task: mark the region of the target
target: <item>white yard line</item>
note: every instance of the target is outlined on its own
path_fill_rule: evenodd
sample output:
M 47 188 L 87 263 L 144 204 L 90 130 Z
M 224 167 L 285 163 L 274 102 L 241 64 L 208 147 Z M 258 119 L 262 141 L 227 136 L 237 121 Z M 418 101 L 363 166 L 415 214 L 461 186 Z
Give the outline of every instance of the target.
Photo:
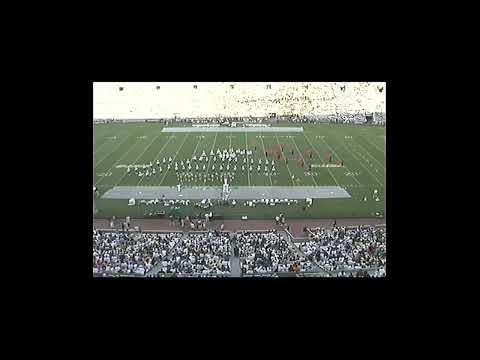
M 333 147 L 332 149 L 322 137 L 321 139 L 334 154 L 340 159 L 340 158 L 337 153 L 333 150 Z M 353 179 L 359 184 L 361 184 L 356 178 L 356 177 L 352 175 Z M 343 166 L 351 173 L 353 173 L 347 166 Z
M 191 156 L 192 159 L 195 155 L 196 157 L 196 152 L 199 144 L 201 140 L 201 136 L 203 135 L 199 135 L 198 137 L 199 139 L 195 147 Z M 177 180 L 178 178 L 178 174 L 176 174 L 177 176 Z M 203 133 L 198 133 L 201 134 Z
M 245 134 L 245 140 L 246 150 L 247 166 L 248 183 L 248 186 L 251 186 L 250 180 L 249 169 L 250 164 L 248 160 L 249 160 L 248 157 L 247 150 L 248 152 L 247 134 L 247 132 L 243 133 Z
M 294 180 L 292 178 L 292 174 L 289 168 L 287 163 L 285 164 L 290 175 L 290 178 L 292 182 L 292 185 L 295 185 Z M 279 141 L 278 137 L 275 133 L 275 137 L 279 146 L 280 146 L 280 150 L 281 149 L 281 145 Z M 283 155 L 283 150 L 281 150 L 282 155 L 286 158 L 284 154 Z
M 98 148 L 96 147 L 94 151 L 96 155 L 100 149 L 101 148 L 106 144 L 110 142 L 110 139 L 108 139 L 108 140 L 101 144 Z M 112 135 L 115 136 L 120 137 L 120 135 L 122 136 L 126 134 L 126 132 L 121 132 L 117 135 Z M 95 139 L 95 143 L 96 145 L 96 141 Z
M 300 151 L 295 141 L 295 137 L 293 137 L 293 142 L 297 150 L 302 158 L 304 165 L 305 167 L 306 163 L 306 162 L 304 158 L 302 153 Z M 318 184 L 315 179 L 313 175 L 311 174 L 312 179 L 313 179 L 316 186 L 318 186 Z
M 207 169 L 206 174 L 208 177 L 208 171 L 209 173 L 211 159 L 212 157 L 210 155 L 210 151 L 208 155 L 209 156 L 209 160 L 207 164 Z M 216 141 L 218 133 L 217 131 L 215 134 L 215 136 L 214 141 L 212 145 L 211 151 L 214 151 L 214 148 Z M 215 157 L 215 154 L 214 155 Z
M 173 136 L 169 136 L 168 140 L 161 148 L 157 154 L 157 156 L 153 159 L 152 163 L 156 163 L 155 162 L 159 157 L 159 156 L 163 151 L 164 148 L 168 145 L 171 140 Z M 142 176 L 140 180 L 137 184 L 136 186 L 138 186 L 143 180 L 144 176 Z
M 110 172 L 116 164 L 118 164 L 120 160 L 121 160 L 134 149 L 138 142 L 138 139 L 130 148 L 129 150 L 124 153 L 121 157 L 114 162 L 110 168 L 106 171 L 104 172 L 106 173 Z M 100 179 L 100 180 L 96 182 L 96 185 L 100 184 L 106 177 L 105 176 Z
M 352 138 L 358 146 L 359 146 L 373 159 L 385 170 L 386 170 L 385 166 L 376 158 L 371 155 L 365 148 L 352 137 Z
M 383 183 L 379 181 L 377 177 L 367 168 L 369 167 L 364 166 L 361 160 L 356 156 L 352 150 L 344 144 L 344 147 L 355 157 L 362 167 L 368 171 L 382 187 L 383 185 Z
M 97 163 L 95 166 L 95 170 L 101 162 L 102 162 L 108 157 L 130 138 L 133 135 L 130 135 L 122 142 L 110 152 L 98 162 Z
M 135 159 L 134 164 L 136 163 L 136 162 L 146 151 L 160 135 L 161 133 L 158 134 L 149 144 L 141 154 Z M 121 181 L 127 174 L 127 172 L 125 172 L 125 173 L 120 179 L 115 186 L 117 186 Z
M 178 154 L 183 147 L 183 146 L 190 134 L 191 133 L 187 133 L 187 135 L 175 154 L 175 155 L 172 161 L 173 162 L 176 158 Z M 159 186 L 161 186 L 168 173 L 168 169 L 167 171 L 166 169 L 165 174 L 160 183 Z
M 373 141 L 367 140 L 369 139 L 365 136 L 361 136 L 365 139 L 365 141 L 372 145 L 378 150 L 384 154 L 385 157 L 386 153 L 384 149 L 383 151 L 381 148 L 379 148 L 377 144 L 376 145 Z
M 198 146 L 201 141 L 201 140 L 200 136 L 199 139 L 194 149 L 192 155 L 192 159 L 196 154 L 196 153 Z
M 306 139 L 309 144 L 313 149 L 316 153 L 319 159 L 323 162 L 321 158 L 321 156 L 318 152 L 316 148 L 312 145 L 308 138 L 304 133 L 303 135 Z M 327 169 L 331 176 L 334 180 L 338 187 L 339 186 L 340 186 L 339 182 L 336 179 L 333 175 L 333 174 L 329 168 L 327 166 Z
M 94 152 L 95 156 L 99 150 L 106 144 L 110 142 L 108 139 L 107 141 L 106 141 L 100 145 L 101 146 L 95 148 Z
M 264 144 L 262 135 L 260 135 L 260 137 L 262 144 L 263 149 L 264 151 L 265 159 L 268 163 L 268 160 L 266 154 L 266 150 Z M 269 175 L 271 186 L 273 186 L 273 184 L 270 173 L 269 171 Z M 268 164 L 267 167 L 268 169 Z

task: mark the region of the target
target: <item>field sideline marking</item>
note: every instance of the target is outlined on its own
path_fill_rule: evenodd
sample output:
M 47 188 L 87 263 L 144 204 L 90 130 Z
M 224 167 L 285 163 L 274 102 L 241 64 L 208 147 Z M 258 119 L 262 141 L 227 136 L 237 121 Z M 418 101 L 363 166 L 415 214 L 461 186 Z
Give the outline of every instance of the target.
M 367 168 L 369 167 L 364 166 L 362 162 L 354 153 L 350 148 L 345 145 L 345 143 L 344 142 L 344 147 L 355 157 L 362 167 L 368 171 L 375 179 L 380 185 L 383 185 L 383 183 L 379 181 L 377 177 Z
M 130 136 L 126 136 L 128 137 L 115 148 L 104 157 L 95 165 L 95 169 L 97 169 L 98 165 L 102 162 L 114 152 L 129 139 L 134 135 L 132 133 Z
M 267 162 L 268 164 L 268 160 L 266 155 L 266 151 L 263 140 L 263 137 L 260 137 L 262 144 L 262 146 L 264 150 L 265 159 Z M 270 173 L 269 171 L 269 175 L 271 186 L 273 186 L 272 178 L 271 177 Z M 268 166 L 267 164 L 267 168 L 268 170 Z
M 371 155 L 360 143 L 356 142 L 354 138 L 352 138 L 357 144 L 359 146 L 373 159 L 378 163 L 379 163 L 381 167 L 385 170 L 386 170 L 386 167 L 376 158 Z
M 158 158 L 159 156 L 162 152 L 164 148 L 168 145 L 171 140 L 173 136 L 169 136 L 168 139 L 168 140 L 161 148 L 154 159 L 153 159 L 152 163 L 155 164 L 155 162 Z M 144 176 L 142 176 L 140 180 L 137 184 L 136 186 L 138 186 L 143 180 Z
M 133 145 L 129 148 L 129 150 L 124 153 L 121 157 L 114 162 L 110 168 L 106 171 L 104 172 L 106 173 L 112 170 L 113 167 L 122 159 L 129 153 L 130 153 L 137 144 L 139 140 L 137 139 Z M 105 176 L 100 179 L 100 180 L 96 182 L 96 185 L 101 183 L 103 179 L 107 178 Z
M 288 163 L 285 164 L 290 175 L 290 178 L 292 182 L 292 185 L 296 186 L 295 185 L 294 180 L 292 178 L 292 174 L 288 166 Z M 275 133 L 275 137 L 279 146 L 280 146 L 280 149 L 282 149 L 281 144 L 280 143 L 277 135 Z M 282 154 L 285 158 L 286 160 L 285 154 L 284 156 L 283 150 L 281 150 L 281 152 Z
M 248 186 L 251 186 L 250 178 L 249 173 L 249 168 L 250 164 L 248 160 L 248 148 L 247 137 L 247 133 L 246 131 L 244 132 L 245 136 L 246 153 L 247 163 L 247 168 L 248 182 Z
M 303 134 L 309 144 L 314 150 L 319 158 L 322 162 L 323 164 L 323 159 L 322 161 L 321 156 L 318 151 L 310 142 L 308 138 L 305 134 Z M 341 186 L 333 175 L 333 174 L 330 169 L 330 168 L 327 167 L 327 169 L 331 176 L 334 180 L 337 185 L 337 186 Z
M 181 145 L 178 149 L 172 161 L 173 162 L 176 158 L 178 155 L 178 154 L 183 147 L 183 146 L 190 134 L 191 133 L 187 133 L 187 135 L 184 139 L 184 140 Z M 160 187 L 166 177 L 168 173 L 168 169 L 167 171 L 166 169 L 165 174 L 160 183 L 159 185 Z
M 336 156 L 340 159 L 340 158 L 337 153 L 333 150 L 333 148 L 328 145 L 328 143 L 323 139 L 321 139 L 329 148 Z M 359 184 L 361 184 L 356 177 L 352 175 L 353 179 Z M 353 173 L 346 165 L 345 167 L 348 171 Z
M 295 141 L 295 138 L 293 138 L 293 142 L 296 148 L 303 160 L 304 165 L 306 165 L 306 162 L 297 145 Z M 312 179 L 313 179 L 316 186 L 318 186 L 318 184 L 313 176 L 314 175 L 311 175 Z
M 137 157 L 133 163 L 134 164 L 136 163 L 141 156 L 143 156 L 146 151 L 160 135 L 162 133 L 158 133 L 160 134 L 156 136 L 148 146 L 147 144 L 147 146 L 143 152 Z M 120 179 L 115 186 L 117 186 L 123 179 L 127 174 L 127 172 L 125 172 L 125 173 Z

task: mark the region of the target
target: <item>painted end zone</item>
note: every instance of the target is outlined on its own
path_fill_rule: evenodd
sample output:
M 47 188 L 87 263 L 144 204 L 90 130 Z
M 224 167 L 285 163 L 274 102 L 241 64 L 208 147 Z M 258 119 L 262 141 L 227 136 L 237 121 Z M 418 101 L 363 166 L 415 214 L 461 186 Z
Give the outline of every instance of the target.
M 351 198 L 350 194 L 343 188 L 338 186 L 232 186 L 228 199 L 248 200 L 259 199 L 303 199 L 307 198 L 320 199 Z M 190 200 L 213 199 L 222 199 L 222 187 L 182 187 L 180 193 L 176 187 L 162 186 L 116 186 L 103 194 L 102 199 L 143 199 L 147 200 L 159 199 Z

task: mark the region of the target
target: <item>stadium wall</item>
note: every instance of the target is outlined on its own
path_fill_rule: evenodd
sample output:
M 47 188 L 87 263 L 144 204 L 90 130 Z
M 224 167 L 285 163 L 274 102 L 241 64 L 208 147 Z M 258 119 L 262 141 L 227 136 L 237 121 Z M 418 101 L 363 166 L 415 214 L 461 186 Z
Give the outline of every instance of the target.
M 367 124 L 367 114 L 351 114 L 345 113 L 343 114 L 338 114 L 302 116 L 255 117 L 241 118 L 236 118 L 228 117 L 229 121 L 241 123 L 250 123 L 255 122 L 275 124 L 288 122 L 299 123 L 342 123 L 363 124 Z M 197 118 L 175 118 L 171 119 L 163 118 L 116 118 L 103 118 L 93 119 L 93 124 L 118 123 L 160 123 L 164 124 L 173 123 L 217 123 L 219 124 L 224 123 L 227 117 L 201 117 Z M 373 116 L 373 124 L 384 125 L 386 122 L 386 113 L 375 112 Z

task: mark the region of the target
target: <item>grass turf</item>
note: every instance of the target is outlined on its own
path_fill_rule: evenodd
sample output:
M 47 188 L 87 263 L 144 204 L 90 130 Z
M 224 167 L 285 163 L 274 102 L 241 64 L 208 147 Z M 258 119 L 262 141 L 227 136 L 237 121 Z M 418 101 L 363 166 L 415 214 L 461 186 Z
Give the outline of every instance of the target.
M 94 180 L 100 195 L 96 200 L 97 213 L 95 217 L 101 218 L 115 216 L 143 217 L 151 208 L 144 206 L 127 206 L 127 200 L 107 200 L 99 197 L 113 186 L 173 186 L 178 183 L 174 169 L 148 178 L 127 175 L 127 170 L 117 165 L 144 164 L 170 157 L 180 161 L 205 152 L 209 154 L 210 150 L 234 148 L 254 150 L 253 156 L 254 162 L 253 171 L 242 174 L 241 167 L 243 162 L 239 161 L 235 178 L 231 185 L 267 186 L 271 185 L 292 186 L 327 186 L 337 185 L 345 188 L 353 198 L 347 199 L 314 199 L 312 207 L 303 210 L 304 201 L 299 201 L 298 205 L 249 208 L 238 203 L 236 207 L 215 206 L 210 210 L 229 219 L 238 219 L 244 215 L 256 219 L 272 218 L 282 212 L 289 218 L 356 217 L 376 217 L 376 212 L 385 215 L 386 135 L 384 127 L 329 124 L 292 124 L 283 126 L 303 126 L 304 133 L 161 133 L 163 125 L 155 123 L 94 124 Z M 325 164 L 330 153 L 334 161 L 343 160 L 345 166 L 336 168 L 314 168 L 308 174 L 308 164 Z M 274 158 L 277 176 L 265 176 L 263 169 L 265 156 L 270 161 Z M 178 213 L 192 215 L 200 211 L 192 207 L 180 209 Z M 377 202 L 372 197 L 374 189 L 378 189 L 378 195 L 381 201 Z M 222 181 L 218 179 L 212 182 L 208 181 L 206 185 L 221 185 Z M 258 159 L 262 160 L 261 173 L 257 172 Z M 210 161 L 207 170 L 211 174 L 214 162 Z M 155 208 L 168 214 L 170 210 L 165 208 Z M 203 180 L 191 185 L 204 185 Z M 305 169 L 300 165 L 305 160 Z M 367 195 L 367 202 L 362 200 Z M 295 180 L 290 179 L 294 174 Z

